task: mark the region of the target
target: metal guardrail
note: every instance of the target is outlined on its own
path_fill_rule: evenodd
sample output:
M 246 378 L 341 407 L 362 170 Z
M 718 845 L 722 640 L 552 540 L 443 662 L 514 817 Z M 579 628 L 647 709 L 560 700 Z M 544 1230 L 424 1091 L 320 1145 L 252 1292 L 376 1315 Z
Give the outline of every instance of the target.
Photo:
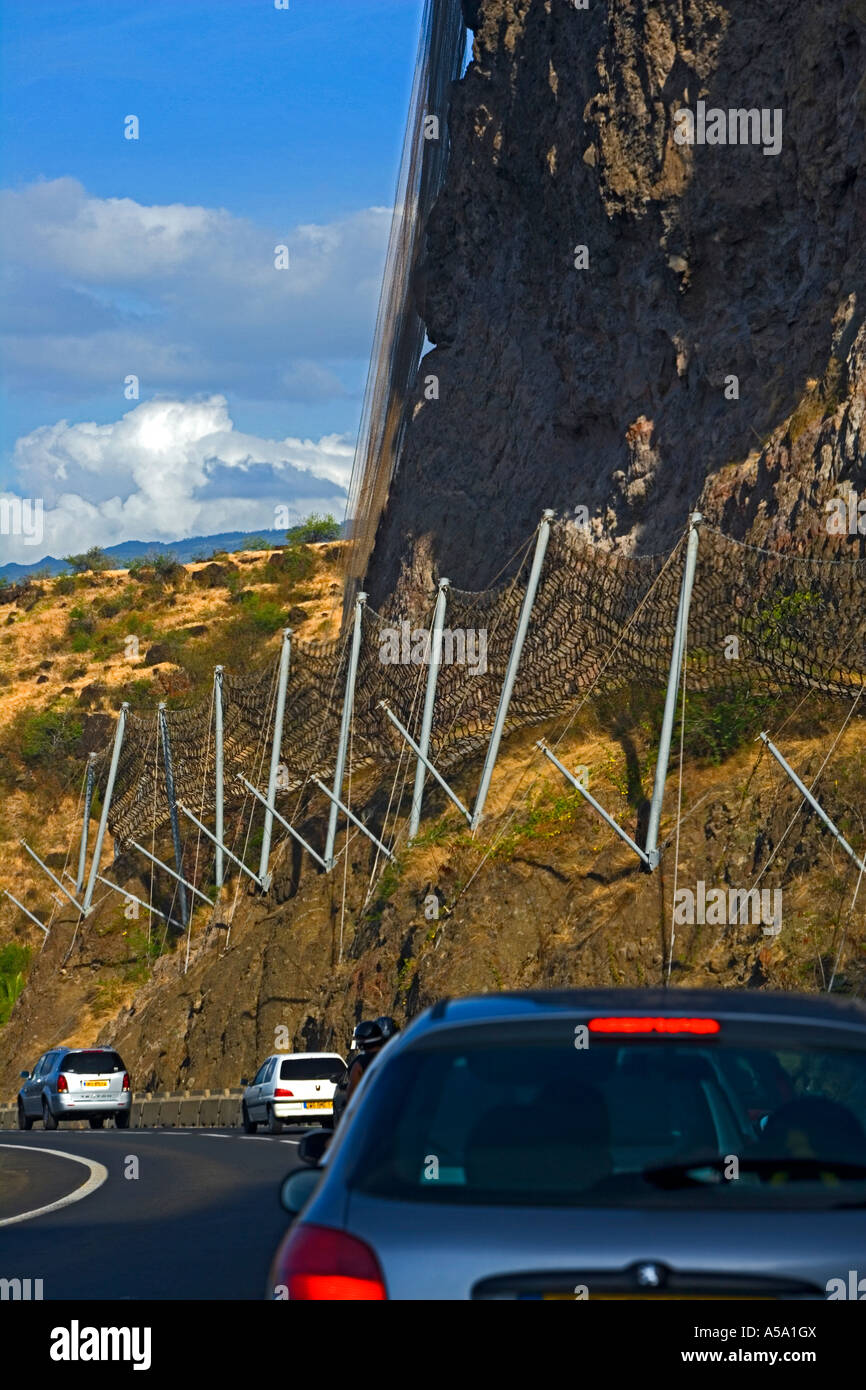
M 136 1129 L 163 1127 L 187 1128 L 236 1127 L 240 1125 L 240 1102 L 244 1088 L 226 1088 L 222 1090 L 198 1090 L 194 1091 L 133 1093 L 129 1128 Z M 0 1105 L 0 1130 L 17 1130 L 17 1105 Z M 62 1121 L 62 1127 L 84 1129 L 89 1127 L 86 1120 Z

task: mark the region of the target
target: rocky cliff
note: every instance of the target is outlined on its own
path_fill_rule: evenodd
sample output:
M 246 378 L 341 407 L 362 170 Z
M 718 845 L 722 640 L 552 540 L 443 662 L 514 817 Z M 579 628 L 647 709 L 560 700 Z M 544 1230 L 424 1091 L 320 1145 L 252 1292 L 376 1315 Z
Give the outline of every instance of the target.
M 434 567 L 468 588 L 486 584 L 548 506 L 577 516 L 603 544 L 653 551 L 669 546 L 696 503 L 733 533 L 796 549 L 826 546 L 825 499 L 862 481 L 864 389 L 866 0 L 587 0 L 463 0 L 474 33 L 474 59 L 454 93 L 450 117 L 451 158 L 445 186 L 427 226 L 426 252 L 416 271 L 416 296 L 433 348 L 421 364 L 410 426 L 369 571 L 374 598 L 389 591 L 403 563 Z

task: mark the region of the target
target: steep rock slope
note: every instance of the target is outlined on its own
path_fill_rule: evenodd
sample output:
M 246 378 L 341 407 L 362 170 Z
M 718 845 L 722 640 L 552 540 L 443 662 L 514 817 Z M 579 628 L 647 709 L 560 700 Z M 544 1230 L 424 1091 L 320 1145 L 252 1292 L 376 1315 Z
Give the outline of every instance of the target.
M 486 585 L 547 505 L 565 514 L 583 506 L 601 543 L 653 551 L 671 544 L 696 502 L 734 533 L 785 546 L 828 546 L 823 505 L 844 483 L 857 487 L 863 472 L 864 347 L 866 47 L 866 0 L 595 0 L 584 10 L 565 0 L 470 0 L 464 9 L 475 30 L 474 60 L 455 92 L 451 114 L 451 159 L 445 187 L 428 225 L 426 254 L 416 276 L 417 301 L 435 349 L 422 362 L 413 416 L 370 568 L 368 588 L 381 599 L 406 563 L 438 568 L 465 588 Z M 696 112 L 699 100 L 709 109 L 757 108 L 781 148 L 765 155 L 763 144 L 680 144 L 678 109 Z M 439 399 L 426 399 L 425 382 L 437 376 Z

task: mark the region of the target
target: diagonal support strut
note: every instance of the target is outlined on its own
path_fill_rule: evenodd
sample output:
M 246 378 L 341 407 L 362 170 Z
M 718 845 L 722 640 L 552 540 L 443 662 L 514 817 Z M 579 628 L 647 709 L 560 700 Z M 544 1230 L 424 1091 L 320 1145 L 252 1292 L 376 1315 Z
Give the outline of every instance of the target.
M 543 740 L 537 740 L 536 745 L 544 754 L 560 771 L 575 788 L 600 815 L 605 821 L 640 859 L 646 866 L 650 867 L 648 856 L 589 792 L 581 783 L 559 760 L 546 745 Z
M 311 775 L 311 780 L 331 800 L 333 807 L 342 812 L 384 853 L 389 860 L 395 861 L 395 856 L 355 814 L 321 782 L 319 778 Z M 332 859 L 329 869 L 334 866 Z
M 325 862 L 299 833 L 253 785 L 241 775 L 239 779 L 249 792 L 261 802 L 274 819 L 278 821 L 289 833 L 323 869 L 327 868 Z
M 222 845 L 223 853 L 235 863 L 245 873 L 254 881 L 259 888 L 263 890 L 263 885 L 259 877 L 241 860 L 230 851 L 227 847 Z M 178 802 L 178 809 L 203 833 L 216 845 L 216 838 L 182 803 Z
M 761 732 L 758 737 L 765 744 L 773 756 L 803 796 L 813 808 L 826 827 L 833 835 L 861 872 L 866 872 L 864 864 L 810 791 L 800 779 L 765 732 Z
M 393 712 L 385 699 L 378 703 L 391 722 L 401 735 L 411 750 L 415 753 L 423 767 L 427 769 L 442 787 L 450 799 L 465 817 L 471 826 L 472 814 L 463 804 L 449 786 L 443 777 L 425 755 Z

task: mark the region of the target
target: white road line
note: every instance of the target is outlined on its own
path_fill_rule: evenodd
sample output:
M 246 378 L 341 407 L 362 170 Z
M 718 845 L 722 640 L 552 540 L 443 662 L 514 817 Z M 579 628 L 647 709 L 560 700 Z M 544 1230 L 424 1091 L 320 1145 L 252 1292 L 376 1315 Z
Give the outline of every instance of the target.
M 302 1141 L 296 1139 L 287 1138 L 289 1139 L 281 1139 L 278 1141 L 282 1143 L 293 1144 L 298 1144 Z
M 82 1185 L 71 1193 L 54 1202 L 33 1210 L 0 1220 L 0 1227 L 16 1224 L 60 1209 L 82 1199 L 96 1191 L 108 1179 L 108 1170 L 101 1164 L 81 1156 L 39 1146 L 13 1144 L 0 1144 L 0 1147 L 16 1151 L 20 1150 L 51 1154 L 86 1166 L 89 1170 L 89 1176 Z
M 221 1134 L 204 1132 L 201 1137 L 207 1137 L 217 1139 L 231 1139 L 233 1136 L 225 1134 Z

